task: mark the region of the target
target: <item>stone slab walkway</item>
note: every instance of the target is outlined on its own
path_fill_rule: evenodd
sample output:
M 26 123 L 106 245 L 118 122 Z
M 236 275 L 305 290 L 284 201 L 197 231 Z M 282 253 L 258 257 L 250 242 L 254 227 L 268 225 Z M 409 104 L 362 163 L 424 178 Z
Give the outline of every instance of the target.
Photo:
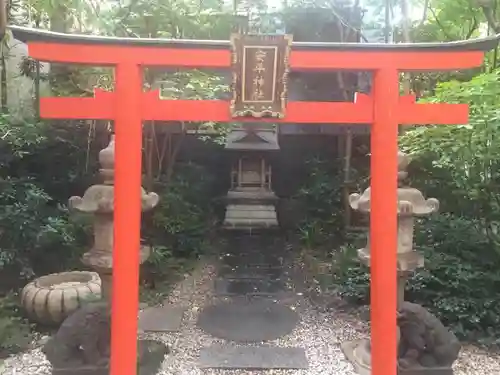
M 364 338 L 368 336 L 368 326 L 354 316 L 338 311 L 322 312 L 317 310 L 305 299 L 297 299 L 285 302 L 300 314 L 301 319 L 294 331 L 288 335 L 265 343 L 266 345 L 285 348 L 290 347 L 303 348 L 309 365 L 308 369 L 223 369 L 201 368 L 200 361 L 203 351 L 214 346 L 225 344 L 223 340 L 212 337 L 201 330 L 197 325 L 198 316 L 201 308 L 214 301 L 213 282 L 216 276 L 215 268 L 209 260 L 201 263 L 192 275 L 187 275 L 184 281 L 178 284 L 165 303 L 166 306 L 184 307 L 185 311 L 179 332 L 151 332 L 140 334 L 141 338 L 147 338 L 159 340 L 165 343 L 171 348 L 172 352 L 166 356 L 158 375 L 355 375 L 354 370 L 341 351 L 340 344 L 344 342 Z M 465 346 L 455 367 L 455 375 L 500 375 L 500 356 L 485 351 L 473 346 Z M 0 367 L 0 375 L 51 375 L 51 368 L 40 350 L 36 349 L 7 358 Z
M 284 295 L 295 293 L 293 283 L 287 272 L 290 255 L 286 250 L 286 242 L 275 233 L 271 235 L 263 233 L 253 235 L 239 233 L 237 234 L 228 234 L 228 245 L 221 250 L 220 261 L 214 286 L 215 299 L 213 303 L 203 308 L 198 319 L 198 325 L 204 332 L 228 342 L 247 343 L 261 343 L 281 338 L 292 333 L 301 319 L 297 311 L 281 301 Z M 202 349 L 200 359 L 202 367 L 251 369 L 308 368 L 304 347 L 284 347 L 264 345 L 258 346 L 235 346 L 227 345 L 219 348 L 219 352 L 212 347 Z M 221 301 L 219 297 L 228 297 L 226 301 Z M 229 277 L 227 269 L 232 269 Z
M 258 369 L 262 370 L 267 369 L 304 369 L 308 368 L 308 362 L 305 354 L 305 350 L 301 348 L 288 347 L 258 346 L 254 347 L 250 346 L 216 345 L 210 347 L 201 349 L 198 364 L 200 368 L 241 369 Z

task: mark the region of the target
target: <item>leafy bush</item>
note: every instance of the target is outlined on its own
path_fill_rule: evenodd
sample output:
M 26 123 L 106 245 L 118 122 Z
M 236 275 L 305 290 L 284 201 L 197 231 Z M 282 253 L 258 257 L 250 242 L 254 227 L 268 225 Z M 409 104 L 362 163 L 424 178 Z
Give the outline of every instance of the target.
M 24 350 L 30 345 L 33 338 L 33 332 L 29 323 L 23 318 L 21 316 L 17 302 L 17 296 L 11 294 L 0 299 L 0 358 L 6 357 L 10 354 Z
M 149 263 L 156 263 L 159 268 L 162 262 L 172 257 L 191 257 L 199 255 L 204 249 L 206 239 L 213 221 L 211 206 L 211 189 L 214 179 L 212 175 L 203 167 L 192 164 L 178 165 L 173 178 L 168 185 L 160 182 L 154 189 L 160 197 L 159 205 L 154 211 L 151 218 L 145 226 L 144 232 L 149 242 L 153 245 L 154 253 L 150 259 Z
M 500 133 L 500 110 L 498 106 L 498 98 L 500 94 L 500 69 L 494 72 L 479 75 L 467 82 L 451 81 L 438 85 L 435 96 L 425 101 L 432 102 L 468 103 L 470 107 L 469 124 L 464 126 L 446 126 L 422 127 L 406 132 L 401 138 L 400 142 L 402 149 L 411 154 L 413 159 L 410 174 L 413 186 L 440 200 L 443 211 L 452 213 L 457 216 L 468 217 L 481 224 L 482 229 L 492 242 L 499 244 L 498 227 L 500 220 L 500 196 L 497 191 L 500 180 L 500 144 L 497 140 Z
M 294 197 L 300 204 L 303 209 L 303 218 L 299 225 L 299 234 L 302 241 L 306 247 L 311 248 L 329 243 L 334 240 L 338 241 L 342 232 L 343 224 L 342 183 L 340 176 L 342 176 L 339 167 L 330 161 L 318 158 L 313 158 L 306 161 L 309 173 L 302 186 Z
M 75 250 L 77 242 L 82 243 L 85 236 L 84 227 L 79 223 L 74 223 L 70 220 L 67 210 L 62 206 L 53 207 L 49 203 L 52 199 L 31 180 L 6 179 L 0 182 L 0 227 L 2 228 L 0 236 L 0 269 L 6 272 L 6 268 L 20 272 L 17 276 L 23 279 L 47 272 L 54 272 L 71 266 L 72 261 L 81 254 Z
M 58 271 L 72 266 L 80 254 L 76 251 L 85 240 L 85 226 L 71 220 L 65 207 L 47 193 L 46 189 L 61 181 L 52 177 L 47 178 L 42 176 L 51 175 L 42 168 L 33 168 L 32 161 L 41 158 L 36 153 L 50 143 L 50 131 L 47 123 L 25 122 L 13 122 L 8 115 L 0 115 L 0 122 L 0 190 L 0 261 L 1 283 L 3 291 L 18 287 L 28 278 L 38 274 Z M 69 159 L 65 153 L 51 155 L 55 164 L 58 158 Z M 49 159 L 45 155 L 44 160 Z

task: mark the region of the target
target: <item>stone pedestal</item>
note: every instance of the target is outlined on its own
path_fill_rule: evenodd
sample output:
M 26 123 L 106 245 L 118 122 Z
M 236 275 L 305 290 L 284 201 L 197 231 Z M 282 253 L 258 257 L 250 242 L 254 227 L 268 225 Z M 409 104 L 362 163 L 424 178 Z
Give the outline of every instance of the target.
M 265 191 L 259 191 L 255 192 L 247 191 L 229 191 L 227 197 L 228 203 L 226 207 L 226 213 L 224 223 L 224 227 L 230 229 L 272 228 L 278 226 L 277 213 L 276 214 L 275 202 L 277 199 L 273 192 Z
M 69 200 L 69 207 L 80 212 L 93 214 L 94 218 L 94 244 L 92 248 L 82 256 L 82 262 L 86 265 L 94 269 L 101 277 L 102 289 L 102 294 L 104 298 L 110 300 L 111 294 L 113 260 L 113 256 L 114 196 L 114 136 L 112 136 L 109 145 L 99 153 L 99 159 L 101 166 L 100 173 L 103 183 L 89 187 L 82 197 L 73 196 Z M 153 193 L 147 194 L 142 188 L 141 196 L 136 199 L 141 199 L 143 212 L 150 210 L 158 204 L 159 198 L 157 194 Z M 140 249 L 140 263 L 146 261 L 150 254 L 150 248 L 137 244 Z

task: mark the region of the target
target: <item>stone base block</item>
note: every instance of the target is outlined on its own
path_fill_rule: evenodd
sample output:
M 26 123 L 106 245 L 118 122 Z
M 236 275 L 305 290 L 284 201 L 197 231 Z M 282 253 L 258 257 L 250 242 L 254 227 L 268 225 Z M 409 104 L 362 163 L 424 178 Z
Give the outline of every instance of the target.
M 344 354 L 359 375 L 371 375 L 371 367 L 363 359 L 367 353 L 362 348 L 366 340 L 358 340 L 354 341 L 351 341 L 341 344 L 341 348 Z M 404 369 L 398 369 L 398 375 L 453 375 L 453 370 L 449 367 L 436 367 L 430 368 L 418 367 L 420 368 Z
M 255 227 L 273 227 L 278 226 L 277 216 L 275 208 L 273 205 L 265 205 L 261 204 L 259 205 L 229 204 L 226 209 L 226 213 L 224 223 L 224 227 L 228 228 Z
M 255 189 L 246 189 L 232 190 L 228 192 L 227 196 L 227 200 L 233 202 L 242 202 L 257 201 L 255 202 L 264 201 L 274 201 L 278 199 L 274 192 L 266 190 L 263 190 L 259 188 Z

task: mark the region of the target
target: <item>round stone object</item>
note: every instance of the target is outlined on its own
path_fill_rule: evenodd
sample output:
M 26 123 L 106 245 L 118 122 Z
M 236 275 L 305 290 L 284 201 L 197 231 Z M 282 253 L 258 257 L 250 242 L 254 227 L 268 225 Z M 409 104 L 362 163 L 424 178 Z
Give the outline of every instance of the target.
M 262 342 L 277 339 L 291 333 L 299 321 L 299 315 L 287 306 L 266 299 L 258 300 L 235 300 L 214 304 L 203 309 L 198 318 L 198 326 L 206 332 L 218 338 L 239 342 Z
M 87 300 L 100 299 L 101 295 L 101 280 L 98 274 L 94 272 L 80 271 L 71 271 L 43 276 L 34 280 L 25 286 L 21 293 L 21 304 L 29 318 L 40 323 L 50 325 L 58 325 L 68 316 L 81 306 L 81 304 Z

